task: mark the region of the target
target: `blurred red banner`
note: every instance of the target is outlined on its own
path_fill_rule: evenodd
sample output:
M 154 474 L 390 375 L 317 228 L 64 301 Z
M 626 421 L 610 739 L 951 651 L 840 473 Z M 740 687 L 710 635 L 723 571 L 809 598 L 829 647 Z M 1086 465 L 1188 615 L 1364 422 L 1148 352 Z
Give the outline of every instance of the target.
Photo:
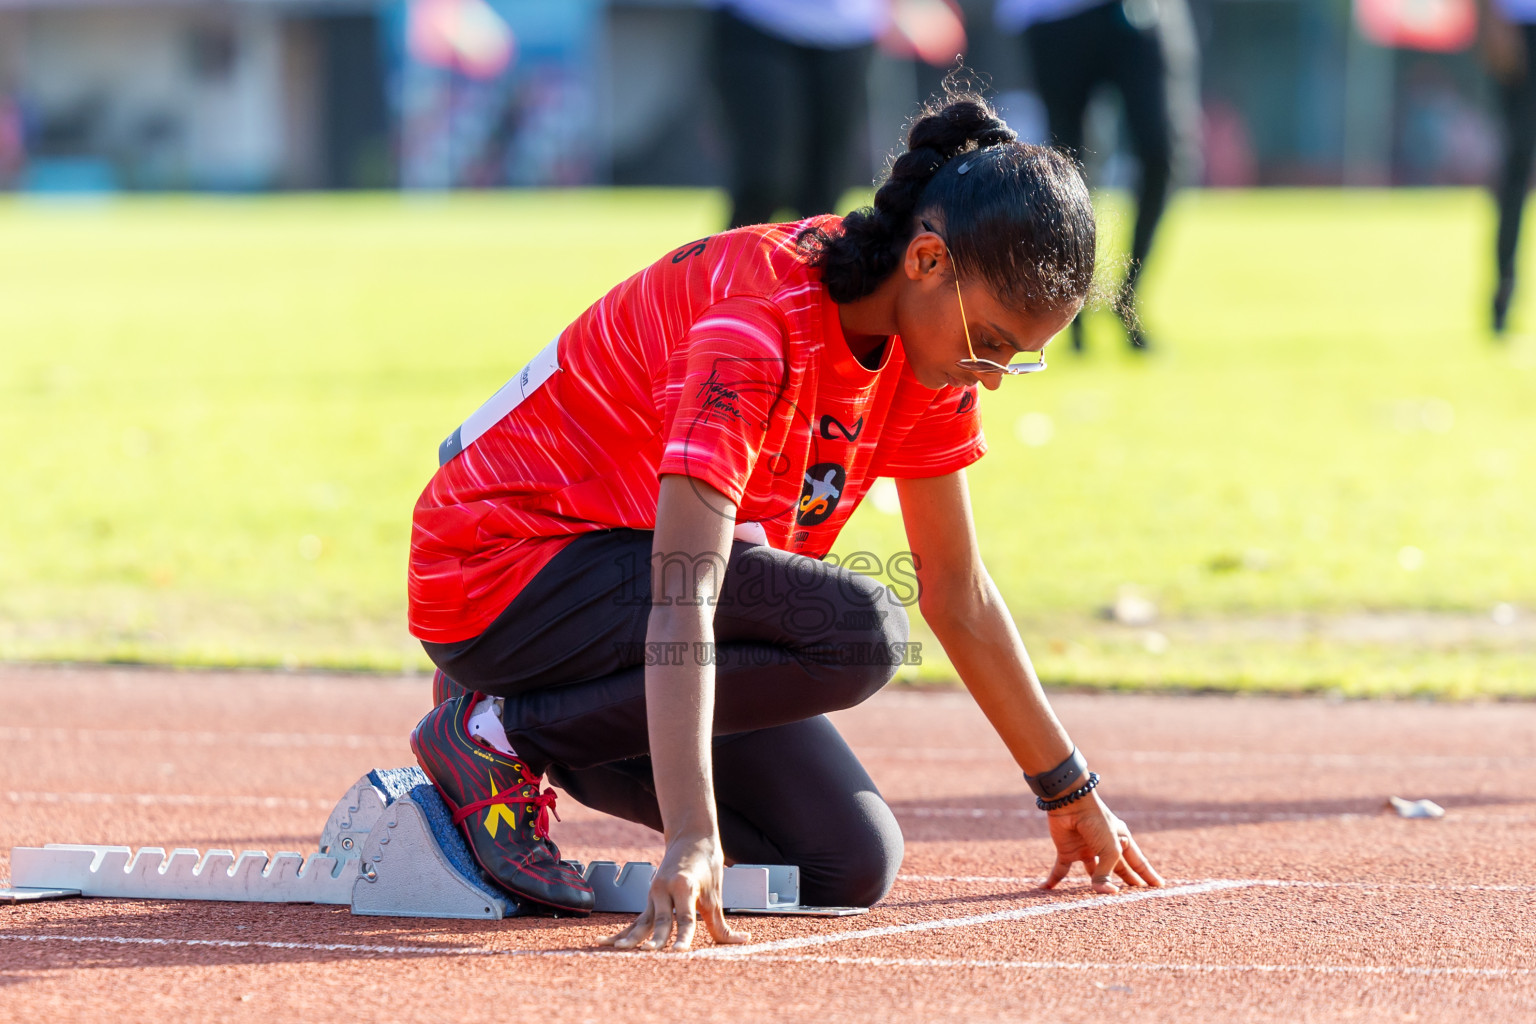
M 1371 42 L 1383 46 L 1434 52 L 1452 52 L 1464 50 L 1474 43 L 1477 30 L 1477 14 L 1475 0 L 1355 0 L 1354 11 L 1356 24 L 1364 37 Z

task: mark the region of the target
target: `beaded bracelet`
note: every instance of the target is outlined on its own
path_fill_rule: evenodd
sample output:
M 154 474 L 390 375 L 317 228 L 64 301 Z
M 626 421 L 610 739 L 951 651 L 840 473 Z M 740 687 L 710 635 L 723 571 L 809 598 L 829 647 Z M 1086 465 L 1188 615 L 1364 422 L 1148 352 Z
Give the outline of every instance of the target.
M 1057 799 L 1047 800 L 1038 796 L 1036 800 L 1037 807 L 1043 811 L 1051 811 L 1066 806 L 1079 800 L 1096 788 L 1100 780 L 1098 773 L 1090 772 L 1086 783 L 1074 791 Z

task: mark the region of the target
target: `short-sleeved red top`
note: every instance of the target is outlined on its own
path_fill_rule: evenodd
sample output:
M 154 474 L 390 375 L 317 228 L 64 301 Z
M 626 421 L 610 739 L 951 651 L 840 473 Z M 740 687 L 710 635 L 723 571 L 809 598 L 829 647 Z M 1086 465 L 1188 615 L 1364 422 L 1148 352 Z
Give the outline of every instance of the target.
M 969 466 L 986 452 L 975 388 L 929 390 L 908 369 L 899 336 L 885 344 L 878 369 L 868 370 L 851 354 L 820 273 L 798 254 L 794 239 L 812 223 L 836 229 L 838 218 L 820 217 L 794 224 L 752 225 L 680 247 L 612 289 L 558 336 L 558 371 L 433 476 L 415 507 L 409 569 L 409 626 L 416 637 L 445 644 L 478 636 L 552 557 L 583 532 L 620 527 L 654 530 L 661 474 L 680 474 L 707 482 L 737 504 L 736 522 L 760 522 L 774 548 L 820 558 L 830 550 L 841 527 L 878 477 L 935 477 Z

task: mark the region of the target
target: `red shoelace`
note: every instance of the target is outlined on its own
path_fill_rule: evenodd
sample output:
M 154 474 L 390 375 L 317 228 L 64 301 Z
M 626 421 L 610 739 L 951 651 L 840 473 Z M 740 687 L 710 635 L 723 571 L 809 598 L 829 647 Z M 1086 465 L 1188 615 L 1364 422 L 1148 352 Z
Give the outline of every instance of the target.
M 523 778 L 521 783 L 493 796 L 467 804 L 455 811 L 453 817 L 454 824 L 458 825 L 475 812 L 494 805 L 507 805 L 515 803 L 530 804 L 537 808 L 534 829 L 536 837 L 542 840 L 549 840 L 549 820 L 552 812 L 556 821 L 560 820 L 555 807 L 557 795 L 553 789 L 547 788 L 540 793 L 537 788 L 541 778 L 531 775 L 521 762 L 515 762 L 522 773 Z M 533 796 L 514 795 L 531 784 L 537 795 Z

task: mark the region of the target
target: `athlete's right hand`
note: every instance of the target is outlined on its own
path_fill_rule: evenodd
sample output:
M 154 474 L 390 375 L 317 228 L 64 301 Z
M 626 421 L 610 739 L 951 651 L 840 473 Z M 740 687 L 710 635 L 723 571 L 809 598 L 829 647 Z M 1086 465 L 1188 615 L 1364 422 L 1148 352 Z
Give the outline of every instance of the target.
M 731 928 L 724 919 L 722 894 L 724 865 L 719 838 L 717 834 L 703 837 L 680 837 L 670 842 L 651 884 L 647 908 L 635 921 L 618 934 L 602 938 L 599 943 L 621 949 L 682 951 L 690 948 L 700 917 L 716 943 L 725 944 L 745 943 L 751 939 L 748 933 Z M 667 944 L 676 923 L 676 937 Z
M 1067 806 L 1048 812 L 1049 831 L 1057 850 L 1056 862 L 1041 887 L 1050 890 L 1069 874 L 1074 864 L 1080 861 L 1090 877 L 1093 891 L 1111 894 L 1119 891 L 1115 875 L 1127 886 L 1163 887 L 1165 882 L 1139 848 L 1125 823 L 1115 815 L 1099 797 L 1098 792 L 1090 792 L 1087 796 Z

